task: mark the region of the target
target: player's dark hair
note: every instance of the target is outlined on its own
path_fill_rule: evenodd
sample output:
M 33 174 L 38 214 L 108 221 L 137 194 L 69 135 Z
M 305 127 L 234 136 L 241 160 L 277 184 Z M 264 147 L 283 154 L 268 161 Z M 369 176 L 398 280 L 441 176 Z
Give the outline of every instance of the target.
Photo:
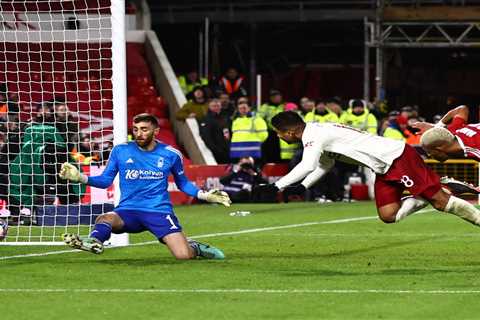
M 146 122 L 150 122 L 156 129 L 159 125 L 158 124 L 158 121 L 156 117 L 148 113 L 143 113 L 136 115 L 133 119 L 133 123 Z
M 272 126 L 278 130 L 283 131 L 304 124 L 303 120 L 298 113 L 290 111 L 286 111 L 278 114 L 273 117 L 271 121 Z

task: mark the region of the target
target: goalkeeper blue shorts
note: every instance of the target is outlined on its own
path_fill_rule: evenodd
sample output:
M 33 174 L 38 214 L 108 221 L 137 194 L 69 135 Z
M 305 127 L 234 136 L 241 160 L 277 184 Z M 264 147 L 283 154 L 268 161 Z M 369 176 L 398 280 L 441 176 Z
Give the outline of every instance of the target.
M 114 212 L 119 215 L 124 222 L 124 226 L 121 231 L 115 233 L 139 233 L 145 231 L 149 231 L 153 234 L 160 240 L 167 235 L 172 233 L 181 232 L 182 228 L 175 214 L 171 213 L 147 212 L 128 210 L 120 210 Z

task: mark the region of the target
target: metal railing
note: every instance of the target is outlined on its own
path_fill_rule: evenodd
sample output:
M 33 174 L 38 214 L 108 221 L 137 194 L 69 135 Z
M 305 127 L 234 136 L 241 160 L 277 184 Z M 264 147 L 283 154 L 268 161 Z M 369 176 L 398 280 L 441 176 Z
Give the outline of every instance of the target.
M 189 1 L 167 0 L 161 1 L 150 1 L 150 7 L 152 11 L 171 11 L 210 10 L 230 11 L 235 10 L 282 10 L 299 9 L 303 10 L 316 9 L 375 9 L 377 5 L 377 0 L 326 0 L 282 1 L 249 1 L 227 2 Z M 479 5 L 478 1 L 474 0 L 384 0 L 384 6 L 429 6 L 433 5 L 444 6 L 460 6 Z

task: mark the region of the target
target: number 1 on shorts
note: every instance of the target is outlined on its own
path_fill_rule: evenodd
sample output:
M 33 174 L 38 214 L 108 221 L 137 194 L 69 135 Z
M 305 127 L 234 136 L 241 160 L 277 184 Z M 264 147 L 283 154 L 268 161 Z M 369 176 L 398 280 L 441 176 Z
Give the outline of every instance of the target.
M 175 224 L 173 220 L 170 215 L 167 215 L 166 218 L 171 224 L 170 230 L 171 228 L 171 230 L 174 229 L 178 229 L 178 228 Z

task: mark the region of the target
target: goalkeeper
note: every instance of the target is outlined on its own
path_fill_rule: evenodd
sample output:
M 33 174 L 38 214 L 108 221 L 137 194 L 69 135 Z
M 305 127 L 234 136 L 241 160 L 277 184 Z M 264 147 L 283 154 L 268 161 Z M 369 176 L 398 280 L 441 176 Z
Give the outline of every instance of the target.
M 111 233 L 136 233 L 148 230 L 167 246 L 176 259 L 191 259 L 198 256 L 211 259 L 223 259 L 224 255 L 222 251 L 212 246 L 187 239 L 177 218 L 174 213 L 167 189 L 168 185 L 168 176 L 172 173 L 178 188 L 187 194 L 208 202 L 219 203 L 229 207 L 231 202 L 227 194 L 217 190 L 204 191 L 200 190 L 189 181 L 184 174 L 182 157 L 179 151 L 154 139 L 159 130 L 157 119 L 150 114 L 142 113 L 133 118 L 133 131 L 134 141 L 115 146 L 111 152 L 107 166 L 100 176 L 88 177 L 80 173 L 76 167 L 68 163 L 64 163 L 59 174 L 61 178 L 83 183 L 99 188 L 106 188 L 111 185 L 115 177 L 119 172 L 121 199 L 114 211 L 100 215 L 97 219 L 94 228 L 88 237 L 83 237 L 73 234 L 64 234 L 63 239 L 66 244 L 74 248 L 83 250 L 98 254 L 103 252 L 103 243 L 110 238 Z

